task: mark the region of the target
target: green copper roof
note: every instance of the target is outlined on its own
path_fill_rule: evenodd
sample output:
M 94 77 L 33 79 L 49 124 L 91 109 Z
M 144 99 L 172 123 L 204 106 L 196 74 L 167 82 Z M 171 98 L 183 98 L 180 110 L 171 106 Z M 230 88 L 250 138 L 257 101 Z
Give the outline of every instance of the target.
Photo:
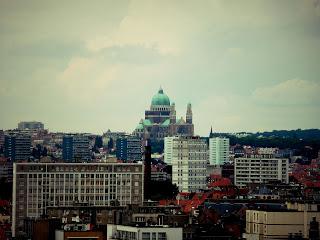
M 170 122 L 170 119 L 166 119 L 161 125 L 165 126 L 169 126 Z
M 153 96 L 151 105 L 153 106 L 162 105 L 170 106 L 170 101 L 168 96 L 163 92 L 162 88 L 160 88 L 157 94 Z
M 149 119 L 145 119 L 144 121 L 143 119 L 143 125 L 146 126 L 151 126 L 152 124 L 152 123 Z

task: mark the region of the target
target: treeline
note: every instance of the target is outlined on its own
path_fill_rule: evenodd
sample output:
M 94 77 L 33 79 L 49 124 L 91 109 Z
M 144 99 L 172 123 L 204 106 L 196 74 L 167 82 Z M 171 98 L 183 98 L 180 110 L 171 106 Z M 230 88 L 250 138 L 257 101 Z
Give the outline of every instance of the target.
M 310 139 L 308 140 L 313 140 L 317 139 L 320 140 L 320 129 L 309 129 L 301 130 L 303 129 L 298 129 L 296 130 L 274 130 L 270 132 L 260 132 L 253 134 L 256 136 L 271 137 L 290 138 L 296 138 L 305 140 Z

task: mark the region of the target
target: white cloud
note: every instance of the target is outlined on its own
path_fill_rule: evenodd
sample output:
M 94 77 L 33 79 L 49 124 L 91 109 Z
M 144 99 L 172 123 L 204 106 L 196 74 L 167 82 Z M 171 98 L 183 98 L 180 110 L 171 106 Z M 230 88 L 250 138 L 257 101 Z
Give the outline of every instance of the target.
M 319 96 L 320 88 L 320 84 L 318 83 L 305 80 L 297 79 L 292 79 L 290 80 L 284 81 L 272 86 L 260 88 L 256 89 L 253 93 L 253 97 L 254 99 L 263 103 L 268 103 L 280 105 L 308 104 L 316 103 L 320 105 L 320 94 Z
M 108 33 L 103 35 L 100 34 L 93 38 L 91 38 L 86 41 L 86 45 L 89 50 L 96 52 L 106 48 L 131 46 L 142 46 L 140 47 L 155 49 L 161 55 L 178 55 L 181 50 L 178 41 L 176 32 L 166 24 L 167 20 L 160 21 L 154 16 L 147 16 L 139 11 L 134 11 L 137 9 L 132 9 L 127 16 L 123 18 L 118 28 L 112 32 L 108 31 Z M 132 5 L 132 8 L 136 8 L 136 5 Z
M 82 99 L 87 101 L 98 96 L 98 95 L 103 93 L 110 84 L 117 79 L 121 66 L 116 64 L 112 65 L 105 65 L 102 58 L 93 58 L 73 58 L 70 62 L 68 66 L 62 73 L 58 75 L 58 82 L 68 97 L 76 99 Z

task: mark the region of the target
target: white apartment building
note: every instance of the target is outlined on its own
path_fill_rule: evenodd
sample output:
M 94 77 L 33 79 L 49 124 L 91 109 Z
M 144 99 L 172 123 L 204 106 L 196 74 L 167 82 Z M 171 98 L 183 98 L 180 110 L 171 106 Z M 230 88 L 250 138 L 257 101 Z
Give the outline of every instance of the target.
M 172 167 L 172 182 L 178 186 L 180 192 L 197 192 L 202 189 L 206 189 L 206 171 L 208 159 L 208 151 L 206 142 L 198 137 L 181 137 L 173 139 Z
M 23 227 L 24 220 L 26 217 L 35 219 L 46 213 L 46 207 L 51 206 L 71 206 L 77 203 L 86 203 L 93 206 L 109 206 L 118 203 L 121 207 L 130 204 L 143 204 L 143 182 L 144 176 L 142 163 L 14 163 L 13 168 L 13 191 L 12 214 L 12 227 L 13 237 L 19 227 Z
M 107 224 L 107 240 L 144 240 L 148 239 L 157 240 L 183 240 L 183 234 L 181 226 L 178 228 L 159 226 L 140 227 L 132 226 L 117 225 Z
M 234 161 L 234 178 L 236 186 L 243 187 L 251 183 L 266 183 L 270 181 L 280 181 L 284 183 L 288 183 L 289 179 L 288 174 L 289 163 L 288 159 L 280 158 L 275 158 L 271 155 L 255 155 L 242 158 L 236 158 Z
M 173 140 L 179 138 L 178 136 L 173 136 L 171 137 L 165 137 L 164 140 L 164 162 L 169 165 L 172 165 L 172 161 L 173 145 Z
M 218 137 L 214 137 L 209 139 L 209 159 L 210 165 L 221 165 L 227 162 L 229 162 L 229 153 L 230 143 L 229 138 Z

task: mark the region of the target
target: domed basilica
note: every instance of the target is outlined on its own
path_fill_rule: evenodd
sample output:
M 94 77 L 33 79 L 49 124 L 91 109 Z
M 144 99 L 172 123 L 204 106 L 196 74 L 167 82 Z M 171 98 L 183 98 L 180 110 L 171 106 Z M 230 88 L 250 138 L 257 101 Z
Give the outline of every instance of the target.
M 194 126 L 192 122 L 192 111 L 190 102 L 187 106 L 186 117 L 186 121 L 182 118 L 177 121 L 176 116 L 175 104 L 172 102 L 170 106 L 170 99 L 163 91 L 161 87 L 156 95 L 153 96 L 150 109 L 145 111 L 145 119 L 141 119 L 133 134 L 141 138 L 146 139 L 154 139 L 159 140 L 165 137 L 170 136 L 193 136 L 194 132 Z

